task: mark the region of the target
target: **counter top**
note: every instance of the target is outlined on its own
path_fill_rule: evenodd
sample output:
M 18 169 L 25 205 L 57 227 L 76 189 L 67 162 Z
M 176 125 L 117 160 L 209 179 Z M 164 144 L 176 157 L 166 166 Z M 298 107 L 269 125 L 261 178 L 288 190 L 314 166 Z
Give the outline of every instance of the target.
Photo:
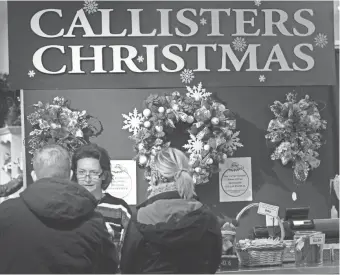
M 326 263 L 320 266 L 312 267 L 296 267 L 294 263 L 288 263 L 281 266 L 263 267 L 241 267 L 237 270 L 233 270 L 219 271 L 216 273 L 221 274 L 339 274 L 339 263 Z

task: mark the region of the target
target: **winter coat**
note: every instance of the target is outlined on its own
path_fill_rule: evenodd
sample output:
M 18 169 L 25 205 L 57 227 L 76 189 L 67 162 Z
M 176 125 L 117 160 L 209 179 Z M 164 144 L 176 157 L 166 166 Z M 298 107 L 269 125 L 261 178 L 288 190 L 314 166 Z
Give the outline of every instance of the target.
M 222 243 L 220 227 L 216 216 L 205 206 L 195 200 L 187 200 L 181 199 L 176 191 L 172 191 L 159 194 L 149 199 L 140 206 L 137 215 L 137 220 L 130 220 L 123 246 L 120 267 L 122 273 L 208 273 L 212 274 L 216 272 L 219 266 L 221 259 Z
M 86 189 L 75 183 L 66 180 L 55 178 L 44 178 L 32 184 L 21 193 L 19 198 L 11 199 L 0 204 L 0 273 L 24 273 L 28 274 L 47 273 L 71 273 L 75 274 L 84 273 L 115 273 L 118 265 L 115 246 L 111 241 L 103 220 L 103 216 L 95 211 L 97 204 L 96 199 Z

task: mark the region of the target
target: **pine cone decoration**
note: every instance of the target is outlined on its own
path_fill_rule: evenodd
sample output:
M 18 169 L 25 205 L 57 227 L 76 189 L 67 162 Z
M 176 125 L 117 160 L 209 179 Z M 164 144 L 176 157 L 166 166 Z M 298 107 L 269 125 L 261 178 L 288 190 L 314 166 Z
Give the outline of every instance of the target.
M 152 103 L 155 105 L 160 105 L 161 103 L 161 101 L 159 97 L 158 96 L 154 98 L 153 99 Z
M 158 106 L 162 106 L 166 104 L 166 102 L 167 102 L 165 97 L 164 96 L 154 95 L 151 102 L 153 103 L 151 104 Z
M 159 95 L 151 94 L 153 95 L 149 95 L 149 96 L 145 101 L 145 105 L 149 108 L 153 105 L 160 105 L 160 97 Z
M 193 113 L 193 106 L 185 104 L 185 105 L 182 106 L 184 112 L 189 113 Z

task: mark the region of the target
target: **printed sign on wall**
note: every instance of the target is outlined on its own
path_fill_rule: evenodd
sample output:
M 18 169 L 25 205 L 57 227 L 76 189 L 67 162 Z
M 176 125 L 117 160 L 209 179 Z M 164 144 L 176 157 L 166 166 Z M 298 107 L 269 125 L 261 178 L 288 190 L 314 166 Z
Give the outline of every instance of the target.
M 133 160 L 111 160 L 112 182 L 106 190 L 106 192 L 113 196 L 123 199 L 130 205 L 137 205 L 137 196 L 136 173 L 136 162 Z
M 333 43 L 334 39 L 333 5 L 331 1 L 206 1 L 163 1 L 158 2 L 138 1 L 8 1 L 9 32 L 10 76 L 14 88 L 31 89 L 63 89 L 177 87 L 190 83 L 194 78 L 199 79 L 208 86 L 258 86 L 331 85 L 335 83 L 335 51 Z
M 223 165 L 220 164 L 219 183 L 220 202 L 250 201 L 252 201 L 252 185 L 251 162 L 251 157 L 242 157 L 240 158 L 228 158 Z

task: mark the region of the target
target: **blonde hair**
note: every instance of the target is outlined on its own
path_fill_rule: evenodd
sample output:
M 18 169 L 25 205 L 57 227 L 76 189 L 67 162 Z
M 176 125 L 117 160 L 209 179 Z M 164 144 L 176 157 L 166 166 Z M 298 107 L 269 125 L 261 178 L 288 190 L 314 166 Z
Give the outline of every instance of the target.
M 185 199 L 191 199 L 195 195 L 193 178 L 190 172 L 190 168 L 189 161 L 186 155 L 181 151 L 177 149 L 169 147 L 160 151 L 155 157 L 154 162 L 154 169 L 162 176 L 167 179 L 173 179 L 175 183 L 178 192 L 181 197 Z

